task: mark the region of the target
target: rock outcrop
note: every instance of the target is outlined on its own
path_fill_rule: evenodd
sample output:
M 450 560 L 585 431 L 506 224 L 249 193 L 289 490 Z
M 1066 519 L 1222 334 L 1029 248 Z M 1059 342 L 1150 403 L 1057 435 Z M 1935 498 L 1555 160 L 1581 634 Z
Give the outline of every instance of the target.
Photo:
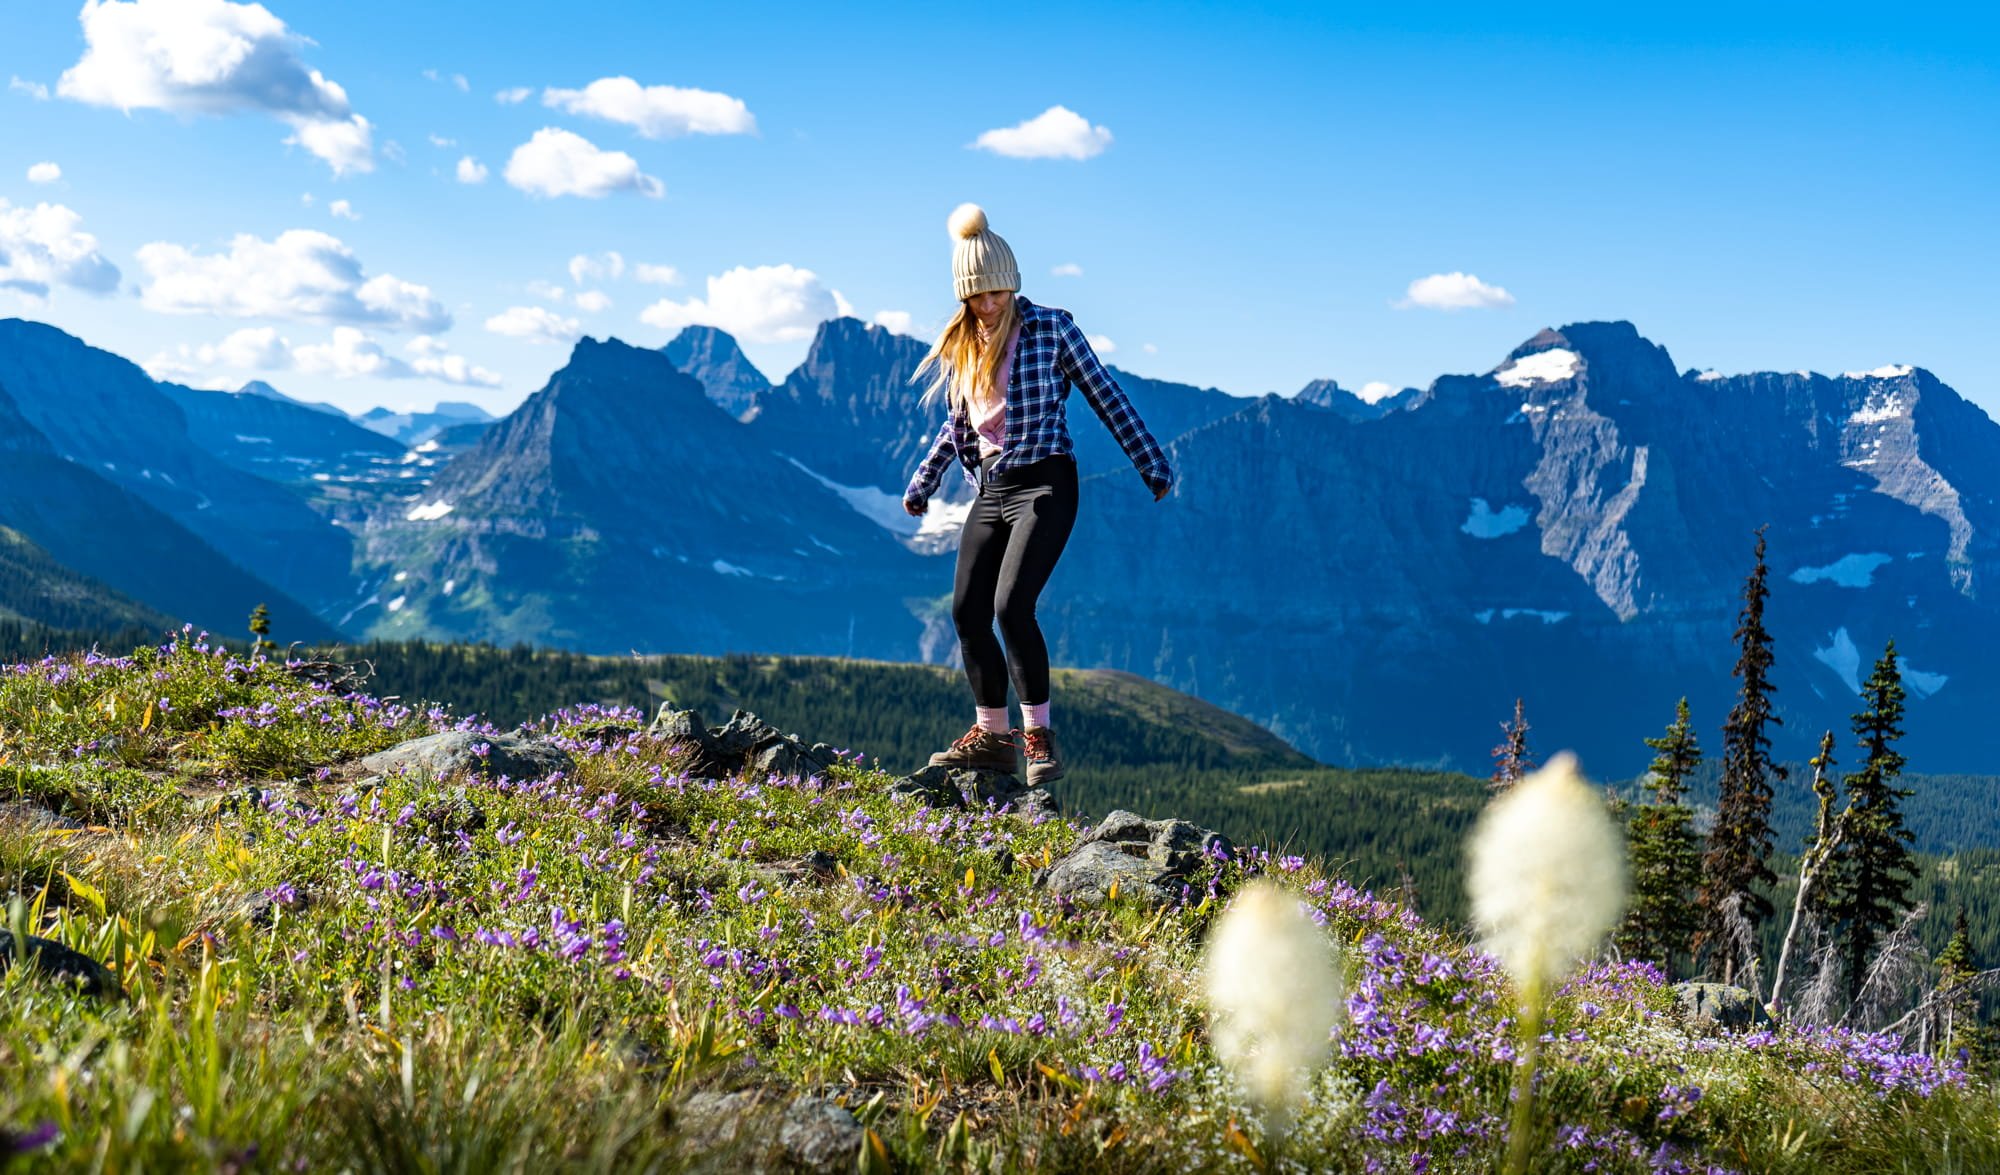
M 491 780 L 503 775 L 515 781 L 541 779 L 554 772 L 571 770 L 574 762 L 567 751 L 542 741 L 508 734 L 484 734 L 467 731 L 449 731 L 413 739 L 362 758 L 362 767 L 379 775 L 423 772 L 438 780 L 460 772 Z
M 1140 896 L 1159 906 L 1185 901 L 1205 864 L 1223 861 L 1234 855 L 1234 846 L 1227 838 L 1181 819 L 1147 820 L 1128 811 L 1116 810 L 1081 838 L 1072 850 L 1035 875 L 1036 886 L 1089 904 L 1107 901 L 1113 892 Z
M 682 746 L 692 753 L 686 769 L 703 778 L 721 778 L 741 773 L 771 776 L 806 776 L 824 772 L 840 760 L 834 749 L 823 742 L 808 745 L 793 735 L 786 734 L 748 711 L 738 709 L 727 724 L 714 727 L 705 726 L 698 711 L 675 709 L 663 703 L 648 732 Z

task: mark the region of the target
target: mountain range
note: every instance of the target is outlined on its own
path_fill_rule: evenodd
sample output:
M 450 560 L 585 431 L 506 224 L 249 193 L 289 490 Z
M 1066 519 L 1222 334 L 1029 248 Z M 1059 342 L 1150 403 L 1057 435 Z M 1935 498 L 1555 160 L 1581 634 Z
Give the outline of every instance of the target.
M 1480 772 L 1516 697 L 1524 698 L 1538 748 L 1575 747 L 1602 773 L 1636 770 L 1683 694 L 1706 731 L 1718 729 L 1731 698 L 1732 634 L 1758 528 L 1768 539 L 1782 754 L 1808 753 L 1823 727 L 1844 731 L 1870 663 L 1893 637 L 1911 694 L 1908 749 L 1926 771 L 1990 771 L 2000 749 L 1983 716 L 1999 700 L 2000 426 L 1924 369 L 1900 365 L 1839 374 L 1686 371 L 1627 322 L 1590 322 L 1536 333 L 1484 374 L 1452 375 L 1368 401 L 1320 380 L 1293 396 L 1244 397 L 1115 371 L 1180 473 L 1169 499 L 1156 504 L 1080 397 L 1070 398 L 1084 508 L 1040 611 L 1057 663 L 1131 671 L 1244 714 L 1325 762 L 1448 765 Z M 724 331 L 690 326 L 659 350 L 586 337 L 543 387 L 501 420 L 445 405 L 425 419 L 378 411 L 354 420 L 256 384 L 232 394 L 157 384 L 128 362 L 39 323 L 0 320 L 0 445 L 21 456 L 0 479 L 0 520 L 56 563 L 158 613 L 239 628 L 249 594 L 270 603 L 283 639 L 426 637 L 536 643 L 591 652 L 778 652 L 947 662 L 957 651 L 947 614 L 956 527 L 971 491 L 953 471 L 921 521 L 902 512 L 899 495 L 940 419 L 910 380 L 927 344 L 845 316 L 823 323 L 798 369 L 770 384 Z M 12 469 L 30 460 L 88 488 L 87 526 L 66 526 Z M 151 534 L 141 562 L 122 544 Z

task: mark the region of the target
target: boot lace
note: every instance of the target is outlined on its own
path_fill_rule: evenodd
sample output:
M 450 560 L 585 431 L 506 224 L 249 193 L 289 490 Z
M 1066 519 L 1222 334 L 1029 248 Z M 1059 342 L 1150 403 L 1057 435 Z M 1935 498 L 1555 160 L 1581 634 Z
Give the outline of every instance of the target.
M 1031 761 L 1052 761 L 1055 757 L 1050 737 L 1043 728 L 1027 729 L 1023 735 L 1027 759 Z

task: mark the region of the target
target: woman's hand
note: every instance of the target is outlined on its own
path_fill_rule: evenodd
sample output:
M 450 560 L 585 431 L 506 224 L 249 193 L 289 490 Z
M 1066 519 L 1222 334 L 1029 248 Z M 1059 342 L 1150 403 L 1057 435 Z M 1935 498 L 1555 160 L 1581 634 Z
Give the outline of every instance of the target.
M 1172 490 L 1172 485 L 1161 485 L 1154 493 L 1155 501 L 1160 501 Z
M 915 516 L 923 515 L 927 510 L 927 501 L 904 498 L 903 503 L 904 508 L 908 514 Z

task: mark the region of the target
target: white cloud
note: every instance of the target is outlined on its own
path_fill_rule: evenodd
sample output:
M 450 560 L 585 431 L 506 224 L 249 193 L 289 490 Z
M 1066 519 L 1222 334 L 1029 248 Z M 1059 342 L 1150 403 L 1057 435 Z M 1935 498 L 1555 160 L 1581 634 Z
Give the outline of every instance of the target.
M 610 307 L 612 303 L 608 295 L 601 291 L 591 290 L 578 293 L 574 300 L 577 307 L 581 310 L 588 313 L 600 313 Z
M 1412 281 L 1407 288 L 1406 298 L 1394 304 L 1399 308 L 1422 308 L 1450 310 L 1505 307 L 1515 304 L 1515 299 L 1506 289 L 1483 282 L 1474 275 L 1454 272 L 1449 274 L 1434 274 Z
M 649 284 L 674 285 L 681 281 L 681 276 L 676 267 L 668 265 L 656 265 L 638 262 L 634 269 L 635 280 Z
M 302 205 L 309 207 L 313 205 L 315 201 L 314 195 L 310 192 L 305 192 L 301 194 L 301 201 Z
M 533 343 L 567 343 L 575 340 L 582 332 L 580 322 L 573 318 L 565 318 L 542 307 L 528 307 L 516 306 L 486 320 L 485 327 L 490 332 L 520 339 Z
M 1381 381 L 1368 381 L 1354 394 L 1365 403 L 1372 405 L 1396 393 L 1398 389 L 1389 383 Z
M 504 172 L 507 183 L 530 194 L 545 197 L 569 195 L 598 198 L 619 190 L 632 190 L 657 199 L 664 194 L 664 185 L 656 178 L 642 173 L 635 159 L 623 152 L 602 150 L 579 135 L 556 128 L 542 128 L 528 141 L 515 149 Z
M 292 350 L 296 370 L 308 374 L 325 374 L 343 378 L 366 377 L 389 378 L 408 378 L 411 371 L 409 364 L 386 353 L 381 346 L 356 327 L 335 327 L 331 343 L 299 346 Z
M 840 301 L 812 271 L 784 264 L 774 266 L 736 267 L 706 280 L 707 298 L 692 298 L 679 302 L 664 298 L 643 310 L 640 317 L 646 324 L 672 331 L 695 323 L 715 326 L 750 344 L 809 340 L 821 322 L 841 314 Z
M 335 218 L 353 221 L 358 221 L 361 217 L 354 211 L 350 201 L 343 199 L 332 201 L 327 211 Z
M 581 90 L 552 88 L 544 90 L 543 101 L 549 107 L 630 125 L 643 137 L 657 139 L 696 134 L 733 134 L 756 133 L 756 123 L 743 101 L 719 92 L 662 85 L 642 87 L 630 76 L 600 78 Z
M 495 101 L 504 105 L 512 105 L 521 103 L 534 94 L 533 87 L 511 87 L 500 91 L 495 94 Z
M 456 140 L 448 138 L 433 132 L 427 136 L 429 141 L 432 145 L 441 149 L 448 149 L 456 146 Z
M 1052 276 L 1072 276 L 1079 277 L 1083 275 L 1083 270 L 1080 265 L 1073 263 L 1064 263 L 1054 266 L 1051 270 Z
M 971 146 L 1014 158 L 1065 158 L 1083 160 L 1102 153 L 1112 141 L 1111 132 L 1104 126 L 1093 126 L 1080 115 L 1061 105 L 1055 105 L 1033 118 L 1011 127 L 993 129 L 981 133 Z
M 37 298 L 46 297 L 53 286 L 62 285 L 101 295 L 116 291 L 120 272 L 99 250 L 95 236 L 81 230 L 82 217 L 64 205 L 41 203 L 32 208 L 12 206 L 5 198 L 0 198 L 0 289 L 13 289 Z
M 618 279 L 625 271 L 625 262 L 621 254 L 615 251 L 608 251 L 596 256 L 581 254 L 572 257 L 568 264 L 568 272 L 574 284 L 581 285 L 590 279 Z
M 846 317 L 855 316 L 855 309 L 838 289 L 830 291 L 835 303 L 836 315 L 840 317 Z
M 1142 350 L 1149 355 L 1158 353 L 1158 348 L 1154 343 L 1149 342 L 1142 344 Z
M 289 344 L 275 327 L 240 328 L 216 344 L 180 344 L 173 353 L 162 352 L 147 360 L 143 367 L 156 379 L 174 377 L 185 379 L 199 376 L 204 370 L 222 367 L 252 371 L 279 371 L 291 369 L 292 359 Z M 211 380 L 203 383 L 227 385 L 227 381 Z
M 1114 341 L 1107 336 L 1101 335 L 1087 336 L 1092 349 L 1101 355 L 1107 355 L 1115 353 L 1118 348 Z
M 464 74 L 452 74 L 452 81 L 455 87 L 461 92 L 469 92 L 469 81 Z
M 363 280 L 361 261 L 339 239 L 317 230 L 293 229 L 268 242 L 251 234 L 237 234 L 226 253 L 203 255 L 169 242 L 149 242 L 136 253 L 151 282 L 142 289 L 142 303 L 157 312 L 270 318 L 433 331 L 448 328 L 452 318 L 429 288 L 385 274 Z
M 546 301 L 557 302 L 563 301 L 567 295 L 565 288 L 552 283 L 538 279 L 528 282 L 525 288 L 532 295 Z
M 192 379 L 206 387 L 230 387 L 234 381 L 205 374 L 217 368 L 265 372 L 291 371 L 342 378 L 408 379 L 425 378 L 453 384 L 493 387 L 502 383 L 499 374 L 471 364 L 462 356 L 450 354 L 448 345 L 432 336 L 421 336 L 405 346 L 418 357 L 412 363 L 393 356 L 358 327 L 336 326 L 330 342 L 295 346 L 274 327 L 245 328 L 232 333 L 217 344 L 180 345 L 172 352 L 161 352 L 143 365 L 154 378 Z
M 48 101 L 50 93 L 46 85 L 25 80 L 17 76 L 11 76 L 8 87 L 10 91 L 24 93 L 30 96 L 34 101 Z
M 298 50 L 308 42 L 260 4 L 237 4 L 222 0 L 86 0 L 79 17 L 87 48 L 79 61 L 61 75 L 56 88 L 59 95 L 80 102 L 125 110 L 151 108 L 186 114 L 267 113 L 291 125 L 294 134 L 285 141 L 298 144 L 326 162 L 337 175 L 372 170 L 369 123 L 350 108 L 344 89 L 301 61 Z
M 912 315 L 906 311 L 882 310 L 873 315 L 873 322 L 895 333 L 907 335 L 912 334 Z
M 459 182 L 466 184 L 481 184 L 488 178 L 489 172 L 487 167 L 469 155 L 461 158 L 457 164 L 456 175 Z
M 33 164 L 27 169 L 26 176 L 29 182 L 37 184 L 51 184 L 60 180 L 62 174 L 60 166 L 53 162 L 44 161 Z

